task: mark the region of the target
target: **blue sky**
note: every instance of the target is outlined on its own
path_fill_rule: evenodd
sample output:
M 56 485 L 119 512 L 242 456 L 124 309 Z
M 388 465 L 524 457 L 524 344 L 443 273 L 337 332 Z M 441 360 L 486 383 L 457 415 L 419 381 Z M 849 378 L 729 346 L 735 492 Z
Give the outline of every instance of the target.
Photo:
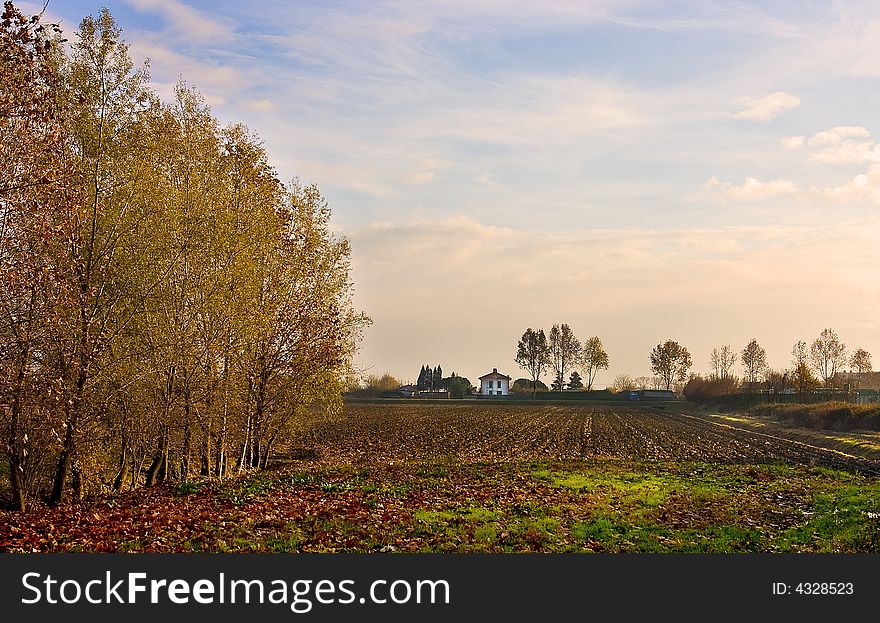
M 831 326 L 851 348 L 863 347 L 880 357 L 880 244 L 880 122 L 880 9 L 875 2 L 730 2 L 570 1 L 544 3 L 492 0 L 485 2 L 185 2 L 181 0 L 121 0 L 106 3 L 124 30 L 135 60 L 150 59 L 154 88 L 166 96 L 180 77 L 200 90 L 222 122 L 244 122 L 261 136 L 282 178 L 317 182 L 332 206 L 336 231 L 352 239 L 356 303 L 374 319 L 358 359 L 361 368 L 410 380 L 426 362 L 474 379 L 494 367 L 520 377 L 512 358 L 524 328 L 567 322 L 582 339 L 598 334 L 610 352 L 611 368 L 597 379 L 601 387 L 617 374 L 648 375 L 648 351 L 662 339 L 677 339 L 691 350 L 695 371 L 708 371 L 710 350 L 724 343 L 740 349 L 754 336 L 767 350 L 771 366 L 787 368 L 792 345 Z M 98 13 L 101 3 L 53 0 L 48 11 L 71 34 L 83 15 Z

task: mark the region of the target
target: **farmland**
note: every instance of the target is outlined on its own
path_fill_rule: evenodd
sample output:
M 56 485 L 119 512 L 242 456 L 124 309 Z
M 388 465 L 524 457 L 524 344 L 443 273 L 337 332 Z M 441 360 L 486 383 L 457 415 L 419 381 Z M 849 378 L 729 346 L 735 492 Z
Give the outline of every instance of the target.
M 880 486 L 878 462 L 736 426 L 734 419 L 718 420 L 669 408 L 630 405 L 434 403 L 389 402 L 380 404 L 350 404 L 334 419 L 316 416 L 304 422 L 296 445 L 283 450 L 270 469 L 227 481 L 205 481 L 163 485 L 82 503 L 1 517 L 0 548 L 5 551 L 72 551 L 477 552 L 880 552 Z
M 452 458 L 458 461 L 583 460 L 618 459 L 648 461 L 698 461 L 728 463 L 752 463 L 785 462 L 802 465 L 818 465 L 880 473 L 880 464 L 789 440 L 777 435 L 767 435 L 695 415 L 685 414 L 675 407 L 618 405 L 564 404 L 560 405 L 493 403 L 404 404 L 349 404 L 344 418 L 326 422 L 314 421 L 303 438 L 303 450 L 316 453 L 324 464 L 368 464 L 387 461 L 410 462 Z

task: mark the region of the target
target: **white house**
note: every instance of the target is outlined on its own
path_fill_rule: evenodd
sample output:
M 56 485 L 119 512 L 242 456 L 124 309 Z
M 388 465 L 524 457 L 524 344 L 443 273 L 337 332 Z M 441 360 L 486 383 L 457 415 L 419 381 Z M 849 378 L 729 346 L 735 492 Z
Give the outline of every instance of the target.
M 498 372 L 494 367 L 492 372 L 488 374 L 479 377 L 480 383 L 480 394 L 488 396 L 509 396 L 509 391 L 510 377 Z

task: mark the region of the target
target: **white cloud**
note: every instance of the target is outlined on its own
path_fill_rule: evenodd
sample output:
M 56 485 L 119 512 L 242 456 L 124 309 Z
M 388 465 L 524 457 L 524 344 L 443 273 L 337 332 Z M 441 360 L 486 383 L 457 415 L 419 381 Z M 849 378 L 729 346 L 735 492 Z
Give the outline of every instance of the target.
M 798 192 L 798 188 L 791 180 L 780 179 L 763 182 L 753 177 L 747 177 L 744 183 L 740 185 L 736 185 L 729 182 L 721 182 L 714 176 L 705 182 L 704 187 L 715 195 L 738 201 L 757 201 L 783 195 L 792 195 Z
M 142 11 L 154 11 L 163 15 L 168 21 L 173 29 L 180 35 L 184 35 L 187 39 L 210 42 L 215 41 L 227 41 L 235 30 L 227 22 L 219 20 L 202 11 L 197 10 L 177 0 L 126 0 L 129 4 Z
M 866 128 L 859 126 L 838 126 L 827 130 L 815 133 L 807 142 L 810 147 L 820 149 L 810 155 L 810 160 L 828 164 L 842 164 L 880 161 L 880 147 L 869 139 L 870 133 Z
M 836 145 L 849 138 L 866 138 L 870 136 L 869 132 L 866 128 L 859 126 L 838 126 L 829 130 L 818 132 L 809 138 L 809 145 L 813 146 Z
M 738 103 L 742 109 L 738 112 L 733 114 L 733 118 L 763 121 L 768 121 L 776 117 L 781 113 L 798 107 L 801 102 L 799 98 L 784 92 L 778 91 L 766 96 L 758 98 L 746 97 L 739 98 Z
M 837 187 L 825 188 L 821 192 L 824 196 L 836 201 L 845 202 L 856 201 L 880 204 L 880 165 L 874 163 L 865 173 L 854 176 L 849 182 Z
M 806 139 L 804 136 L 787 136 L 782 139 L 782 146 L 786 149 L 799 149 L 805 145 Z
M 272 100 L 266 99 L 254 99 L 256 100 L 251 100 L 248 104 L 251 108 L 260 112 L 275 112 L 277 109 L 275 105 Z

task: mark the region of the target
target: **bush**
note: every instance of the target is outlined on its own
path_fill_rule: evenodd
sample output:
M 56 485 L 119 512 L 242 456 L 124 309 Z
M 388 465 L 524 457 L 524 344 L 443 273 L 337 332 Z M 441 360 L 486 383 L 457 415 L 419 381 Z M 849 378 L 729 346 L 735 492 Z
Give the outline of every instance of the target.
M 749 411 L 754 414 L 767 416 L 784 423 L 805 428 L 837 431 L 868 430 L 880 430 L 880 405 L 876 404 L 862 405 L 857 405 L 840 402 L 827 402 L 811 404 L 772 404 L 753 408 Z
M 682 390 L 683 395 L 689 400 L 696 402 L 706 402 L 724 396 L 735 394 L 739 391 L 737 379 L 733 377 L 719 378 L 715 377 L 705 378 L 698 375 L 691 377 Z

